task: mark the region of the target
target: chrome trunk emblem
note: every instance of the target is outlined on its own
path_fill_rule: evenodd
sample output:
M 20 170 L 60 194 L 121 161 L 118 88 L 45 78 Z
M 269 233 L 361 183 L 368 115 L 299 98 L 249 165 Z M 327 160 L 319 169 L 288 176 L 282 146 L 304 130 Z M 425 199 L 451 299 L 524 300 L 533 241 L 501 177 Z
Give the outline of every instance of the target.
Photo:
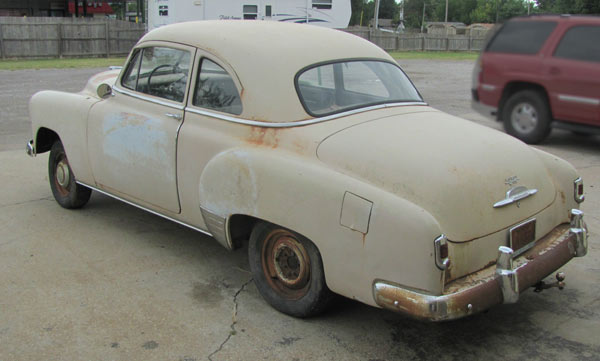
M 505 179 L 505 184 L 509 186 L 511 186 L 515 184 L 519 181 L 519 178 L 517 176 L 513 176 Z
M 517 202 L 534 194 L 539 191 L 536 189 L 529 189 L 523 186 L 518 186 L 512 188 L 508 190 L 506 194 L 506 198 L 497 202 L 493 206 L 494 208 L 498 208 Z

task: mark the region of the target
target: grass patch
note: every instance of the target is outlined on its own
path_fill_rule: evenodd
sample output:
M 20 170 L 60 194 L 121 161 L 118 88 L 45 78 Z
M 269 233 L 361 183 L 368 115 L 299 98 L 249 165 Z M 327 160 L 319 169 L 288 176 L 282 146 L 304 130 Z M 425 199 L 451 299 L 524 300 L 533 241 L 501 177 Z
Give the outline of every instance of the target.
M 54 69 L 73 68 L 84 68 L 107 67 L 112 65 L 117 66 L 121 66 L 125 63 L 125 58 L 72 58 L 68 59 L 52 59 L 30 60 L 0 60 L 0 70 L 12 70 L 35 69 L 49 69 L 56 68 Z
M 389 53 L 393 58 L 398 59 L 419 59 L 442 60 L 476 60 L 479 55 L 479 52 L 471 52 L 463 51 L 459 52 L 437 51 L 410 51 L 396 52 L 394 51 Z

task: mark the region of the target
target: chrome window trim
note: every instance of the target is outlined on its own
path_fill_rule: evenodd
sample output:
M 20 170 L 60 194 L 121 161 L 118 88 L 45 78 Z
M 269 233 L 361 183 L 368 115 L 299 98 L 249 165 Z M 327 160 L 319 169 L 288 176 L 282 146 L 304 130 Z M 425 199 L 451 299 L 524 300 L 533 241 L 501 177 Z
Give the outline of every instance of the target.
M 121 88 L 115 84 L 113 90 L 121 94 L 127 95 L 138 99 L 146 101 L 165 106 L 175 109 L 180 110 L 184 110 L 185 106 L 182 104 L 174 104 L 168 101 L 157 99 L 144 95 L 127 90 Z
M 562 101 L 569 102 L 584 104 L 591 105 L 600 105 L 600 99 L 584 97 L 571 95 L 563 94 L 559 94 L 558 99 Z
M 311 119 L 291 122 L 264 122 L 234 117 L 205 110 L 190 107 L 186 107 L 184 111 L 227 121 L 240 124 L 270 128 L 285 128 L 290 127 L 303 126 L 322 122 L 342 117 L 378 109 L 389 108 L 403 106 L 420 105 L 427 106 L 427 102 L 407 102 L 403 103 L 393 103 L 376 105 L 352 110 L 331 115 L 323 117 L 319 117 Z
M 166 219 L 181 225 L 187 227 L 204 234 L 213 237 L 213 235 L 209 232 L 200 228 L 196 227 L 184 222 L 165 215 L 153 210 L 149 209 L 145 207 L 112 194 L 80 181 L 76 181 L 76 183 L 108 196 L 125 203 L 148 212 L 155 215 Z

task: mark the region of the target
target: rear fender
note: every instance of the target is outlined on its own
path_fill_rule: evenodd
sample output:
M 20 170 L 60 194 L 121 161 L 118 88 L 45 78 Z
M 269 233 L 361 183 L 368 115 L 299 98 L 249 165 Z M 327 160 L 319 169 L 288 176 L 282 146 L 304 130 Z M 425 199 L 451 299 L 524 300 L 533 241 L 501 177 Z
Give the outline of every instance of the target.
M 208 228 L 213 234 L 221 232 L 224 240 L 220 240 L 228 248 L 232 248 L 227 222 L 231 215 L 242 214 L 271 222 L 299 233 L 311 240 L 318 248 L 323 259 L 327 284 L 332 291 L 374 306 L 372 284 L 377 279 L 383 279 L 432 293 L 440 293 L 443 286 L 442 273 L 435 267 L 433 246 L 435 238 L 440 235 L 439 225 L 427 212 L 411 203 L 371 185 L 327 168 L 323 163 L 291 153 L 239 148 L 218 155 L 209 162 L 201 176 L 199 190 L 200 202 Z M 368 227 L 364 233 L 342 225 L 341 214 L 344 198 L 347 191 L 373 204 L 366 220 Z

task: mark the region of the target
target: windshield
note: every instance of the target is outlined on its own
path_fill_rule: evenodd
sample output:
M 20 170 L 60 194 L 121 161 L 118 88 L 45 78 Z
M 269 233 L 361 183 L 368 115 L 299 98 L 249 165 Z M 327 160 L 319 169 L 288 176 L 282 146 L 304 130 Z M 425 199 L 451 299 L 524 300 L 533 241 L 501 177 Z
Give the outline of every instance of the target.
M 410 102 L 423 102 L 422 98 L 408 78 L 400 68 L 394 64 L 382 61 L 359 60 L 343 61 L 315 66 L 304 70 L 296 77 L 296 88 L 303 106 L 308 113 L 314 116 L 323 116 L 372 105 L 387 103 Z

